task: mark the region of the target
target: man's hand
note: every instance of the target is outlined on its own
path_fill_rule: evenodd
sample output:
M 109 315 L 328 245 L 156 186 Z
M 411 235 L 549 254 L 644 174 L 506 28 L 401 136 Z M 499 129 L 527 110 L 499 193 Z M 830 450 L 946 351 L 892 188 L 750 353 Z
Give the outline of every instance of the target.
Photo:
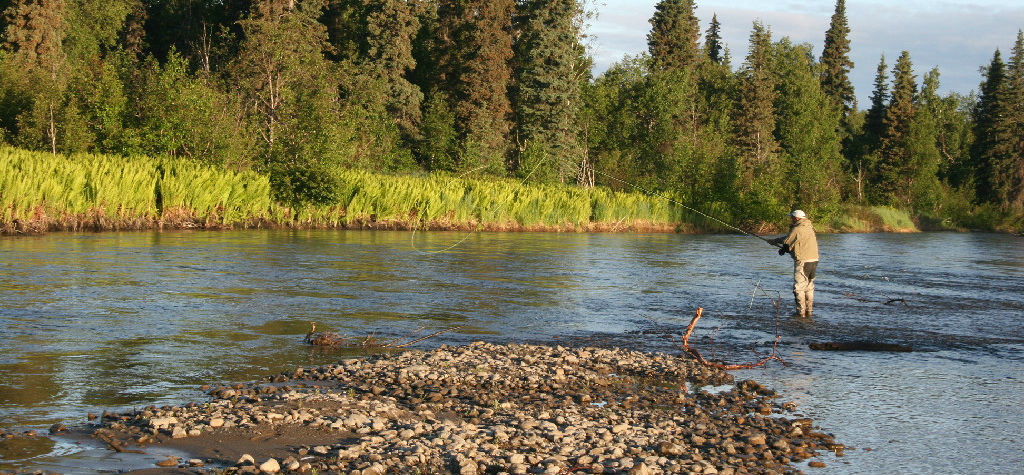
M 789 245 L 784 243 L 780 247 L 778 251 L 778 253 L 780 256 L 784 255 L 788 252 L 790 251 Z

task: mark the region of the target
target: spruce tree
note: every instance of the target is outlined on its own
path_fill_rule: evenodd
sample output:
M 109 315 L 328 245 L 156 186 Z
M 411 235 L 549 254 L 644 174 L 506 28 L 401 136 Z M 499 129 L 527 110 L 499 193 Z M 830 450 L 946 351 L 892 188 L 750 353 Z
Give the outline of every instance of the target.
M 750 37 L 749 50 L 743 68 L 740 72 L 739 97 L 735 120 L 736 128 L 735 138 L 741 161 L 741 178 L 743 185 L 749 187 L 757 177 L 763 176 L 774 168 L 775 155 L 778 145 L 773 133 L 775 128 L 774 103 L 777 94 L 775 89 L 776 85 L 771 69 L 771 32 L 763 23 L 755 21 Z
M 508 91 L 512 76 L 509 62 L 512 57 L 511 19 L 514 5 L 512 0 L 443 0 L 439 3 L 437 36 L 439 84 L 442 93 L 448 96 L 452 104 L 461 145 L 458 167 L 462 169 L 482 169 L 494 174 L 504 174 L 510 127 L 511 108 Z
M 996 201 L 1004 209 L 1024 210 L 1024 32 L 1019 31 L 1006 70 L 1005 78 L 997 93 L 996 114 L 993 125 L 992 164 L 992 184 Z
M 904 145 L 907 160 L 902 188 L 899 193 L 903 198 L 903 202 L 910 205 L 915 210 L 929 214 L 935 212 L 940 202 L 942 187 L 938 176 L 941 159 L 939 147 L 941 130 L 939 118 L 935 112 L 939 110 L 939 103 L 942 99 L 938 96 L 939 78 L 938 68 L 933 68 L 925 76 L 921 89 L 915 102 L 915 113 L 910 123 Z
M 706 32 L 704 50 L 708 59 L 716 63 L 722 64 L 724 60 L 722 40 L 720 34 L 721 25 L 717 19 L 717 13 L 715 13 Z
M 577 0 L 522 0 L 518 5 L 515 21 L 515 29 L 518 37 L 514 47 L 514 62 L 517 75 L 513 90 L 515 141 L 518 149 L 516 159 L 511 168 L 521 176 L 529 176 L 542 181 L 567 181 L 576 177 L 582 155 L 578 135 L 577 116 L 582 105 L 581 90 L 587 76 L 589 67 L 581 45 L 582 25 L 579 20 L 584 12 Z
M 979 87 L 980 95 L 973 112 L 974 120 L 974 131 L 975 139 L 971 148 L 971 155 L 974 163 L 973 174 L 977 200 L 984 202 L 995 202 L 997 198 L 994 185 L 995 161 L 994 151 L 996 143 L 995 131 L 998 115 L 1001 111 L 999 101 L 1004 85 L 1006 70 L 998 48 L 994 53 L 989 65 L 984 72 L 985 79 Z
M 423 92 L 407 78 L 415 67 L 415 60 L 413 56 L 413 40 L 420 26 L 416 11 L 417 3 L 404 0 L 366 0 L 364 10 L 366 25 L 366 34 L 365 64 L 376 78 L 388 86 L 386 107 L 405 136 L 411 139 L 418 139 Z
M 850 41 L 848 37 L 850 32 L 845 11 L 845 0 L 837 0 L 834 13 L 831 19 L 830 27 L 825 36 L 824 46 L 820 62 L 822 66 L 821 81 L 824 91 L 831 97 L 837 106 L 841 106 L 846 114 L 856 109 L 856 100 L 853 87 L 849 79 L 849 72 L 855 65 L 849 57 Z
M 915 114 L 917 89 L 916 79 L 913 73 L 909 52 L 904 50 L 893 68 L 893 87 L 883 124 L 883 131 L 880 143 L 876 193 L 883 204 L 909 204 L 908 183 L 910 172 L 910 159 L 906 143 L 909 137 L 910 129 Z
M 330 45 L 329 56 L 336 61 L 357 65 L 362 76 L 358 80 L 378 82 L 385 90 L 378 100 L 383 103 L 392 120 L 407 141 L 413 142 L 420 137 L 421 108 L 424 96 L 423 91 L 410 80 L 416 67 L 414 52 L 414 42 L 421 29 L 419 16 L 422 3 L 403 0 L 330 0 L 322 21 L 326 26 Z
M 56 155 L 58 148 L 65 148 L 69 141 L 61 122 L 66 122 L 64 115 L 78 115 L 63 107 L 69 76 L 68 58 L 63 44 L 68 33 L 67 12 L 64 0 L 19 0 L 12 3 L 4 13 L 6 26 L 3 48 L 11 54 L 8 58 L 19 77 L 15 78 L 28 106 L 18 113 L 16 120 L 12 117 L 6 119 L 17 123 L 18 133 L 16 140 L 19 145 L 32 149 L 44 147 Z
M 889 91 L 887 67 L 884 54 L 883 53 L 877 67 L 873 91 L 871 97 L 871 105 L 866 114 L 865 121 L 865 131 L 869 143 L 869 147 L 872 151 L 877 148 L 884 130 L 884 119 L 886 115 L 887 106 L 887 102 L 889 98 Z
M 693 0 L 661 0 L 656 4 L 654 13 L 649 22 L 653 26 L 647 37 L 649 51 L 656 70 L 668 71 L 682 69 L 692 69 L 699 57 L 699 48 L 698 41 L 700 34 L 699 23 L 695 13 L 695 5 Z

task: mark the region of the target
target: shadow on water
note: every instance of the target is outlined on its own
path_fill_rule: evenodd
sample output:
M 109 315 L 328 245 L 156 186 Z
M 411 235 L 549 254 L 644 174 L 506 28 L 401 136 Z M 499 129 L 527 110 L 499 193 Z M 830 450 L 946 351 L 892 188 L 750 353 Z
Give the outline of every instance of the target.
M 814 319 L 800 320 L 788 317 L 791 262 L 754 238 L 725 235 L 478 234 L 345 231 L 252 231 L 248 232 L 59 234 L 27 239 L 0 238 L 0 336 L 6 344 L 0 358 L 0 426 L 8 429 L 45 428 L 55 422 L 80 425 L 88 412 L 201 400 L 200 385 L 243 381 L 354 356 L 346 350 L 309 348 L 301 343 L 310 323 L 343 335 L 395 338 L 457 326 L 461 329 L 417 345 L 422 348 L 481 340 L 622 346 L 679 353 L 679 336 L 699 306 L 706 310 L 692 341 L 709 357 L 713 339 L 714 356 L 736 362 L 754 360 L 753 349 L 767 350 L 775 336 L 776 309 L 754 286 L 781 297 L 780 350 L 790 366 L 772 365 L 736 374 L 773 386 L 844 443 L 876 450 L 854 452 L 830 465 L 830 473 L 863 473 L 881 466 L 902 473 L 931 473 L 939 460 L 958 459 L 964 472 L 1007 472 L 1024 465 L 1012 434 L 1024 433 L 1023 384 L 1019 369 L 1024 361 L 1024 250 L 1017 237 L 986 234 L 822 235 Z M 0 469 L 65 465 L 84 450 L 58 441 L 52 446 L 27 444 L 0 455 Z M 811 342 L 866 340 L 910 345 L 916 351 L 904 354 L 810 351 Z M 927 461 L 907 453 L 931 453 Z

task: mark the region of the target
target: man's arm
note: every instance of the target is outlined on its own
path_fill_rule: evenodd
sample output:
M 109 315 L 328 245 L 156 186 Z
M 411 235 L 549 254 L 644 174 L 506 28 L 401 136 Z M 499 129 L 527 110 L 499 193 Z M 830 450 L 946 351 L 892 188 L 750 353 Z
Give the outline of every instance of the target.
M 790 229 L 788 234 L 769 240 L 770 244 L 779 245 L 784 244 L 791 247 L 796 240 L 796 228 L 795 226 Z

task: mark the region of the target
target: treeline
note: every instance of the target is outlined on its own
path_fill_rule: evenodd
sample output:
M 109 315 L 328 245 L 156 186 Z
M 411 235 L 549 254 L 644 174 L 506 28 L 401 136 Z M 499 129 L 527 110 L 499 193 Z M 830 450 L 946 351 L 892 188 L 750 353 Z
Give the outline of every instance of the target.
M 448 172 L 494 180 L 573 184 L 664 193 L 685 204 L 737 222 L 779 221 L 793 206 L 834 222 L 845 204 L 892 206 L 914 211 L 924 222 L 944 226 L 1003 228 L 1019 226 L 1024 209 L 1024 39 L 1020 33 L 1006 64 L 998 51 L 983 76 L 979 95 L 939 94 L 937 69 L 917 80 L 907 51 L 890 67 L 881 59 L 869 109 L 859 110 L 847 75 L 852 68 L 844 0 L 838 0 L 820 58 L 807 46 L 773 38 L 768 26 L 754 21 L 747 55 L 734 67 L 715 15 L 702 31 L 693 0 L 661 0 L 651 20 L 648 53 L 621 61 L 594 79 L 585 45 L 588 11 L 581 0 L 2 0 L 4 37 L 0 55 L 0 142 L 53 154 L 90 153 L 184 157 L 233 171 L 254 170 L 268 177 L 274 199 L 290 208 L 333 206 L 344 198 L 346 170 L 398 173 Z

